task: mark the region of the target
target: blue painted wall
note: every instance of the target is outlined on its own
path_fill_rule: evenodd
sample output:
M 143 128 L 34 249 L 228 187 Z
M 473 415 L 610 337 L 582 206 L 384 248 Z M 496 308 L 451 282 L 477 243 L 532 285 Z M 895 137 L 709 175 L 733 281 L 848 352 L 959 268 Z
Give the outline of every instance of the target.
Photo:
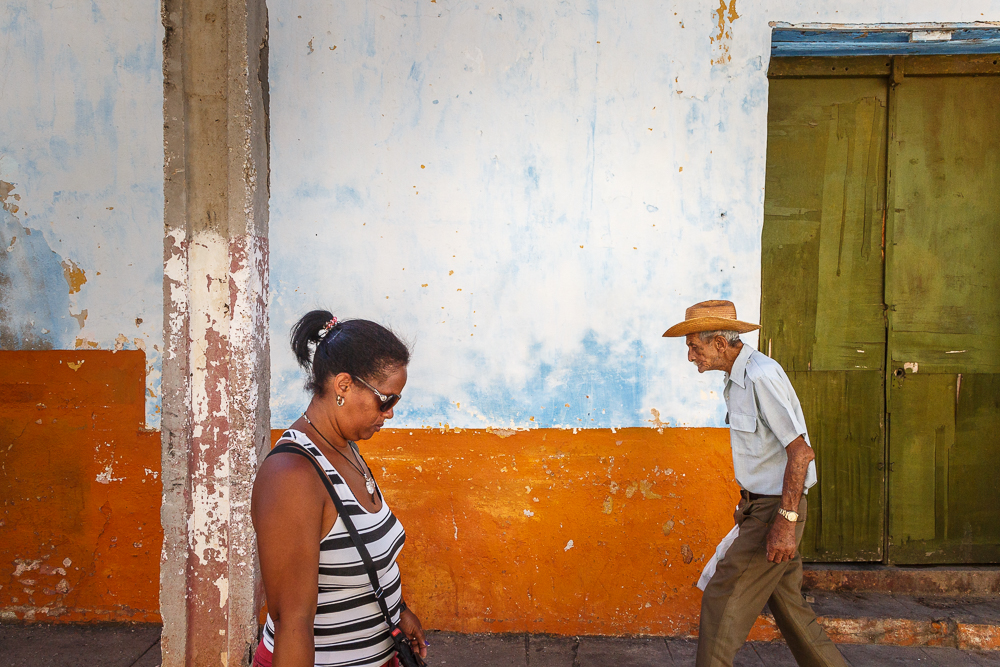
M 843 23 L 989 20 L 997 5 L 979 0 L 955 8 L 924 0 L 883 2 L 601 2 L 561 1 L 329 3 L 271 0 L 272 140 L 272 416 L 276 428 L 294 419 L 306 404 L 302 376 L 287 346 L 288 329 L 305 310 L 324 305 L 340 317 L 363 317 L 386 323 L 414 343 L 414 360 L 394 426 L 519 427 L 722 426 L 721 375 L 698 376 L 679 341 L 659 338 L 691 303 L 710 298 L 732 298 L 742 318 L 758 319 L 760 249 L 766 145 L 767 78 L 773 21 Z

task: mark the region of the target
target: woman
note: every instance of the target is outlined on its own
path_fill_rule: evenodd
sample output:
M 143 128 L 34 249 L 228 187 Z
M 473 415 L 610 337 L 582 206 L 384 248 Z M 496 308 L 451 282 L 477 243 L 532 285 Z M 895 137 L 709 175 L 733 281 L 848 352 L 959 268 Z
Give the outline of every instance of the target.
M 268 609 L 268 619 L 255 658 L 255 665 L 281 667 L 334 666 L 375 667 L 396 665 L 394 645 L 359 554 L 321 478 L 310 461 L 293 453 L 275 453 L 264 460 L 255 480 L 251 509 Z M 403 602 L 396 558 L 405 540 L 404 530 L 390 510 L 354 442 L 371 438 L 390 419 L 406 382 L 409 350 L 390 330 L 367 320 L 339 321 L 326 311 L 311 311 L 292 329 L 291 344 L 299 362 L 310 373 L 306 389 L 313 395 L 306 411 L 282 436 L 282 441 L 300 444 L 322 465 L 374 561 L 389 611 L 421 658 L 427 655 L 421 622 Z

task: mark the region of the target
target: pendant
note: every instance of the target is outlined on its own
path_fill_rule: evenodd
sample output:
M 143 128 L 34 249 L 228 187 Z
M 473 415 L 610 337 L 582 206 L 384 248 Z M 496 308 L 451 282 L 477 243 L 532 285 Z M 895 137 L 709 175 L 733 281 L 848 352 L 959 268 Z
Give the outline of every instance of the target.
M 369 476 L 365 478 L 365 488 L 369 494 L 374 495 L 376 489 L 375 484 L 373 477 Z

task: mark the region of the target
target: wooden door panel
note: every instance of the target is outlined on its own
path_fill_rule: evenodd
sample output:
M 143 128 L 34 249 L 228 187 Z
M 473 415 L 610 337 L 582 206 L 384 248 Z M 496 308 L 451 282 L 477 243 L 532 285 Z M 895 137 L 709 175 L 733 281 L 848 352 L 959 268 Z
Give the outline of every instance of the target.
M 878 79 L 779 79 L 770 82 L 764 228 L 762 236 L 762 317 L 765 327 L 760 346 L 789 371 L 826 370 L 879 370 L 884 360 L 883 273 L 881 247 L 885 179 L 886 81 Z
M 899 564 L 941 563 L 995 563 L 1000 552 L 1000 524 L 997 520 L 997 509 L 1000 505 L 1000 485 L 995 471 L 1000 455 L 996 434 L 1000 432 L 1000 374 L 922 374 L 918 373 L 892 379 L 894 413 L 890 423 L 891 461 L 890 486 L 890 561 Z M 916 415 L 910 420 L 900 415 Z
M 893 150 L 891 246 L 887 266 L 887 297 L 892 307 L 890 337 L 891 358 L 897 367 L 905 363 L 918 363 L 920 372 L 965 373 L 1000 373 L 1000 201 L 1000 77 L 909 77 L 894 89 L 895 124 Z
M 997 470 L 1000 457 L 1000 374 L 962 374 L 956 376 L 956 409 L 955 448 L 950 464 L 949 509 L 949 521 L 946 533 L 949 539 L 958 542 L 958 554 L 961 562 L 993 561 L 1000 552 L 1000 523 L 997 510 L 1000 506 L 1000 475 L 983 473 Z M 992 549 L 993 558 L 977 557 L 972 553 L 982 547 Z M 962 553 L 967 544 L 970 549 L 968 554 Z
M 1000 99 L 1000 77 L 908 77 L 894 89 L 889 165 L 890 172 L 886 293 L 890 305 L 888 338 L 891 381 L 887 384 L 889 417 L 889 561 L 896 563 L 1000 563 L 1000 494 L 995 465 L 1000 455 L 1000 383 L 1000 251 L 1000 121 L 995 110 Z
M 812 443 L 817 453 L 819 482 L 809 493 L 809 516 L 802 551 L 808 560 L 843 561 L 880 560 L 884 534 L 884 477 L 879 468 L 885 450 L 883 430 L 885 333 L 883 298 L 882 231 L 884 205 L 887 82 L 881 79 L 786 79 L 770 81 L 764 227 L 762 235 L 762 320 L 761 349 L 781 363 L 792 380 L 804 409 Z
M 955 438 L 955 376 L 939 374 L 911 374 L 902 378 L 893 378 L 892 385 L 894 408 L 890 421 L 891 465 L 889 479 L 889 501 L 890 505 L 889 546 L 895 562 L 901 562 L 904 552 L 910 559 L 930 557 L 924 552 L 933 551 L 932 543 L 944 535 L 939 533 L 938 510 L 947 497 L 948 465 Z
M 820 483 L 808 493 L 808 518 L 801 548 L 804 559 L 823 561 L 874 561 L 882 559 L 884 522 L 883 499 L 884 490 L 883 387 L 882 372 L 813 371 L 788 373 L 802 405 L 811 439 L 815 446 Z

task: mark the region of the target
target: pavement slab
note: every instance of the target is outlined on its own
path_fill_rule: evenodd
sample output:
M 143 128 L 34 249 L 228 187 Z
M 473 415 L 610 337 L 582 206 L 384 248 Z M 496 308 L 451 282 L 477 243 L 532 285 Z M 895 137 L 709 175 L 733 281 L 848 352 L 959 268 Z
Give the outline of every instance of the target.
M 914 665 L 926 665 L 930 667 L 980 667 L 973 657 L 957 649 L 951 648 L 907 647 L 884 645 L 843 645 L 838 648 L 853 667 L 898 667 Z
M 527 659 L 526 661 L 527 667 L 574 667 L 579 643 L 579 638 L 571 637 L 544 635 L 528 635 Z
M 749 662 L 745 664 L 759 664 L 768 667 L 797 667 L 797 664 L 788 646 L 783 642 L 749 642 L 743 648 L 741 653 L 747 653 L 752 650 L 760 662 L 757 663 Z M 737 661 L 741 656 L 737 655 Z
M 158 646 L 161 629 L 159 625 L 149 624 L 119 625 L 67 625 L 31 624 L 27 625 L 0 625 L 0 653 L 4 667 L 116 667 L 156 667 L 161 663 Z
M 612 665 L 616 667 L 644 667 L 648 665 L 670 665 L 674 662 L 663 638 L 657 637 L 589 637 L 580 637 L 576 666 L 581 667 L 606 667 Z
M 455 667 L 467 667 L 475 665 L 495 665 L 499 667 L 527 667 L 527 658 L 528 636 L 524 634 L 473 634 L 465 635 L 432 631 L 425 634 L 430 645 L 428 649 L 428 664 Z
M 674 665 L 694 665 L 697 651 L 697 639 L 667 639 L 666 644 Z

